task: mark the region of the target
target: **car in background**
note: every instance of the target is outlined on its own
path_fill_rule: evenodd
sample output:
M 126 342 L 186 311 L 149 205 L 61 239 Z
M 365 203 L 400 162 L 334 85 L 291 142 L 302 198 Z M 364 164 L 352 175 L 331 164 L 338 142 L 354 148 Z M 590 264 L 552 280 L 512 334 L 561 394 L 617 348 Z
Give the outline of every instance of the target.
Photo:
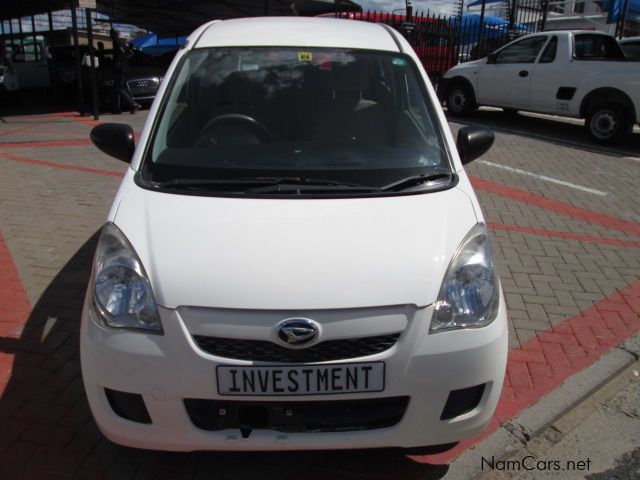
M 634 37 L 630 37 L 619 39 L 618 42 L 627 56 L 634 59 L 640 59 L 640 36 L 636 36 Z
M 613 37 L 603 32 L 577 30 L 541 32 L 521 37 L 480 60 L 460 64 L 447 72 L 438 86 L 439 95 L 452 115 L 467 115 L 479 106 L 500 107 L 511 113 L 521 110 L 585 119 L 585 130 L 589 137 L 597 143 L 608 144 L 619 142 L 632 132 L 634 124 L 640 123 L 640 100 L 639 65 L 627 57 Z
M 502 47 L 520 37 L 522 35 L 506 34 L 505 35 L 484 39 L 474 45 L 469 53 L 469 57 L 464 61 L 474 61 L 483 58 Z
M 38 89 L 44 89 L 50 87 L 50 80 L 48 66 L 48 58 L 45 46 L 42 42 L 25 41 L 22 45 L 10 44 L 4 44 L 0 53 L 0 91 L 4 92 L 23 91 Z
M 132 49 L 133 55 L 129 61 L 129 67 L 125 81 L 126 87 L 129 91 L 135 102 L 147 107 L 151 104 L 158 90 L 164 75 L 164 70 L 156 65 L 150 57 L 137 49 Z M 113 61 L 113 49 L 106 49 L 99 53 L 99 67 L 97 71 L 99 103 L 102 108 L 110 108 L 112 101 L 113 75 L 112 71 Z

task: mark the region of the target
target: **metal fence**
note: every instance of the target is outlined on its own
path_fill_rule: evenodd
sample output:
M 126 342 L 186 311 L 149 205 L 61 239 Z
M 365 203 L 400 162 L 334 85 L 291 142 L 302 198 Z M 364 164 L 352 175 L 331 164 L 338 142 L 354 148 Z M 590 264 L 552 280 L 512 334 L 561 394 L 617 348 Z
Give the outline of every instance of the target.
M 376 12 L 357 12 L 339 15 L 345 18 L 376 23 L 383 23 L 391 26 L 403 34 L 416 52 L 434 84 L 450 68 L 460 62 L 481 58 L 513 39 L 543 29 L 546 16 L 546 2 L 542 0 L 520 0 L 516 13 L 509 9 L 508 19 L 486 16 L 483 9 L 479 15 L 457 15 L 453 16 L 431 13 L 418 13 L 410 16 Z
M 617 23 L 616 33 L 617 37 L 623 37 L 640 36 L 640 8 L 632 8 L 627 1 L 626 6 L 622 11 Z

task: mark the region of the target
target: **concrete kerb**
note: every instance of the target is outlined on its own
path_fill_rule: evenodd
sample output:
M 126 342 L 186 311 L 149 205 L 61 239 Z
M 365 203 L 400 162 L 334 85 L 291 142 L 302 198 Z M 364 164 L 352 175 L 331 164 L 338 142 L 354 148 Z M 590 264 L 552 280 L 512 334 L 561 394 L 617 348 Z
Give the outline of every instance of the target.
M 467 480 L 482 474 L 481 458 L 502 460 L 526 446 L 530 440 L 538 436 L 547 428 L 584 400 L 604 386 L 630 365 L 640 358 L 640 332 L 611 350 L 590 366 L 573 375 L 558 387 L 505 424 L 483 441 L 466 451 L 450 463 L 446 480 Z

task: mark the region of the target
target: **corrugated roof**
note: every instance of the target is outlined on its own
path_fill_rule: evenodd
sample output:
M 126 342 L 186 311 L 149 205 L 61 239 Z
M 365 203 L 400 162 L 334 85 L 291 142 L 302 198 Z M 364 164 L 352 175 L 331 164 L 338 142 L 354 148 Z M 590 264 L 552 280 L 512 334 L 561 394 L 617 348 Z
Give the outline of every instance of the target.
M 134 0 L 97 0 L 97 10 L 110 16 L 114 22 L 132 24 L 158 33 L 172 35 L 189 33 L 207 20 L 266 15 L 293 15 L 291 4 L 295 4 L 297 12 L 302 15 L 316 15 L 334 11 L 337 3 L 341 5 L 343 10 L 361 10 L 360 6 L 351 0 L 342 0 L 337 2 L 333 0 Z M 0 0 L 0 20 L 23 17 L 55 10 L 69 9 L 70 0 Z

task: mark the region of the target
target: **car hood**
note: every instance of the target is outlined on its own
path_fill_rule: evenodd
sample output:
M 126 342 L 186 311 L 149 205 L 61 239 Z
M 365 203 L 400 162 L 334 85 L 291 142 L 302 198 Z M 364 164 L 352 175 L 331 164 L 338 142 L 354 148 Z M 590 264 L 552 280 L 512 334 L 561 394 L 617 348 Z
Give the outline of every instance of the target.
M 121 195 L 114 222 L 124 233 L 139 256 L 151 281 L 157 303 L 167 308 L 190 306 L 242 309 L 281 309 L 301 310 L 366 307 L 408 304 L 425 306 L 436 300 L 446 268 L 457 247 L 477 220 L 471 201 L 460 188 L 440 192 L 414 195 L 350 199 L 261 199 L 210 197 L 152 192 L 133 185 Z
M 446 72 L 445 77 L 449 77 L 454 76 L 456 72 L 459 72 L 463 70 L 481 67 L 483 65 L 486 63 L 486 58 L 482 58 L 482 59 L 461 63 L 453 67 Z
M 163 70 L 157 67 L 153 66 L 133 66 L 129 68 L 127 76 L 128 79 L 151 78 L 156 77 L 160 77 L 164 74 Z

